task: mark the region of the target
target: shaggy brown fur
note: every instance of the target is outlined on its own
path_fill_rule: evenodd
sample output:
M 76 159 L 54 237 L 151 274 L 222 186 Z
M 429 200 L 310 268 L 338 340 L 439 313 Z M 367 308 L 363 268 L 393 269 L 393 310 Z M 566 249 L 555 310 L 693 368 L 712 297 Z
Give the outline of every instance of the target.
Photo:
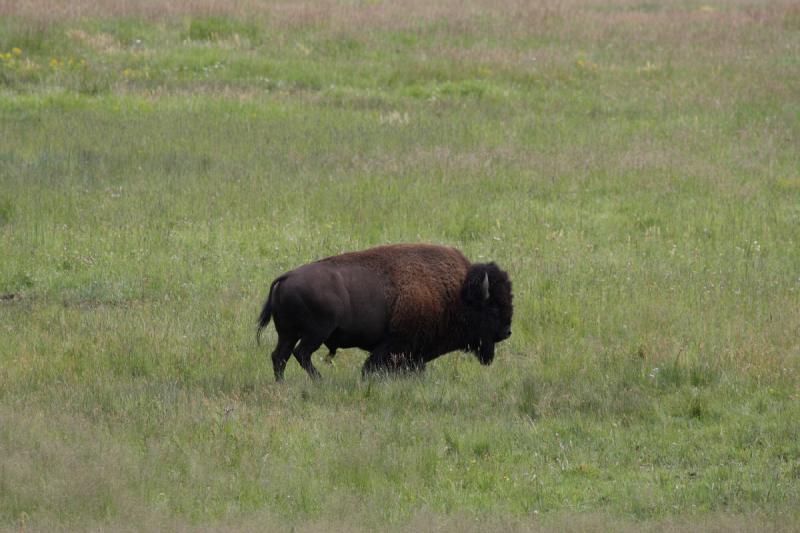
M 431 339 L 441 339 L 442 334 L 451 329 L 454 316 L 461 309 L 460 295 L 470 264 L 460 251 L 451 247 L 426 244 L 396 244 L 375 247 L 370 249 L 327 258 L 320 261 L 338 264 L 355 264 L 372 270 L 388 280 L 386 296 L 391 310 L 389 329 L 392 336 L 409 341 L 412 345 L 407 348 L 420 348 Z

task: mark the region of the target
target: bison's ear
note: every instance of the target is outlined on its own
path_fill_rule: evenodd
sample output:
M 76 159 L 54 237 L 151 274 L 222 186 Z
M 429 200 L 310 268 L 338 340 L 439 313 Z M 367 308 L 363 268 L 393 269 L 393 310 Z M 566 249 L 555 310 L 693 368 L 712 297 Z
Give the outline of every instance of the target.
M 473 265 L 469 270 L 462 291 L 462 296 L 468 304 L 477 305 L 489 299 L 489 293 L 490 285 L 488 272 L 484 265 Z

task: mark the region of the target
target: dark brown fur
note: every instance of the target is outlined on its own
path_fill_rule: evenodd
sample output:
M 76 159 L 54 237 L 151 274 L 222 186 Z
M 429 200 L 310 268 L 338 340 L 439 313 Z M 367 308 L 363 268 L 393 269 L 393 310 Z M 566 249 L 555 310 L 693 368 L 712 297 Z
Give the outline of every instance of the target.
M 427 362 L 445 353 L 458 349 L 474 351 L 483 364 L 490 364 L 494 354 L 494 344 L 509 336 L 513 308 L 510 282 L 507 275 L 494 264 L 471 264 L 456 248 L 427 244 L 396 244 L 326 258 L 289 272 L 274 281 L 259 321 L 259 332 L 268 323 L 275 305 L 279 344 L 273 357 L 277 379 L 282 379 L 284 361 L 298 337 L 302 340 L 293 351 L 303 367 L 314 377 L 319 376 L 310 361 L 310 354 L 324 342 L 334 355 L 338 347 L 356 346 L 369 350 L 371 354 L 364 366 L 364 373 L 382 369 L 411 368 L 422 369 Z M 386 333 L 378 337 L 364 334 L 365 338 L 342 340 L 355 334 L 353 323 L 362 323 L 367 331 L 383 327 Z M 282 290 L 300 292 L 300 311 L 288 309 L 291 299 L 283 300 Z M 365 280 L 367 288 L 345 281 L 340 284 L 339 279 L 356 271 L 360 274 L 354 278 Z M 366 303 L 353 304 L 349 297 L 358 296 L 371 288 Z M 488 281 L 489 299 L 482 298 L 482 285 Z M 373 321 L 386 311 L 384 327 Z M 279 309 L 281 302 L 286 311 Z

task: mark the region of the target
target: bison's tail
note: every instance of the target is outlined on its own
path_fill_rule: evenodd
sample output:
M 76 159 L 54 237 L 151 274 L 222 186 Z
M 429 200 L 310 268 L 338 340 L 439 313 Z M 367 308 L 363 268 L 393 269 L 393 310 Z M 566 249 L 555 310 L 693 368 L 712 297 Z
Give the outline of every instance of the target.
M 258 321 L 258 326 L 256 336 L 257 344 L 260 344 L 261 331 L 267 326 L 270 320 L 272 312 L 272 308 L 271 303 L 274 289 L 286 276 L 282 276 L 273 281 L 270 287 L 269 293 L 261 312 Z

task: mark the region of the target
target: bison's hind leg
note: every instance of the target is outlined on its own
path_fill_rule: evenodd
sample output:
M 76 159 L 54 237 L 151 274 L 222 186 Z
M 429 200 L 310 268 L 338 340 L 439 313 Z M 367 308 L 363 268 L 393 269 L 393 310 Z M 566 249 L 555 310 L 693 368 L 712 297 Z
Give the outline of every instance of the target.
M 329 365 L 333 365 L 335 356 L 337 351 L 337 347 L 336 346 L 332 346 L 326 343 L 327 348 L 328 347 L 329 351 L 324 360 Z
M 283 381 L 284 371 L 289 358 L 291 357 L 293 349 L 298 340 L 298 336 L 283 335 L 279 334 L 278 343 L 272 354 L 272 360 L 275 377 L 277 382 Z
M 321 378 L 321 376 L 313 364 L 311 357 L 314 352 L 321 346 L 324 340 L 311 336 L 303 336 L 294 351 L 295 358 L 296 358 L 301 366 L 308 374 L 312 379 L 316 380 Z

